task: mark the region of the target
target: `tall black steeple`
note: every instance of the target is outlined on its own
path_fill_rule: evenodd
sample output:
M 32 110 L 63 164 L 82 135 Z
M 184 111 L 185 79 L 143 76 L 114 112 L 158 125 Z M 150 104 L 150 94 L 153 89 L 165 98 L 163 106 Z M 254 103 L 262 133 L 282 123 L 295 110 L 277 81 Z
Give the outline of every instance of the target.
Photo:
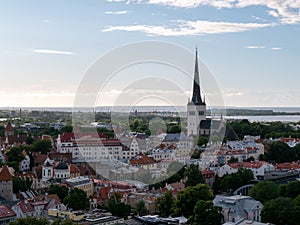
M 193 93 L 191 103 L 195 105 L 205 105 L 205 102 L 202 101 L 200 89 L 199 71 L 198 65 L 198 61 L 197 48 L 196 48 L 195 65 L 194 76 Z

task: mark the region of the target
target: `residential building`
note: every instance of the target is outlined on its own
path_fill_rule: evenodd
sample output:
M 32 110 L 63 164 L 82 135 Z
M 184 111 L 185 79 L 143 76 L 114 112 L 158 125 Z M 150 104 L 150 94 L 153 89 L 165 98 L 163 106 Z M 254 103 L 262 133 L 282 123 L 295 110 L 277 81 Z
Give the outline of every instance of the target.
M 261 211 L 263 207 L 262 203 L 256 200 L 249 196 L 243 196 L 239 195 L 229 196 L 218 195 L 214 198 L 213 202 L 214 206 L 217 206 L 222 208 L 222 213 L 224 218 L 224 222 L 231 222 L 235 223 L 241 219 L 251 220 L 259 222 L 261 221 Z
M 254 161 L 252 162 L 243 162 L 233 163 L 229 163 L 220 167 L 217 172 L 217 173 L 219 177 L 223 177 L 225 174 L 229 174 L 236 173 L 240 167 L 241 168 L 248 169 L 252 171 L 255 179 L 258 179 L 259 176 L 263 176 L 267 173 L 269 173 L 273 171 L 275 171 L 275 167 L 273 165 L 263 161 Z
M 87 194 L 87 196 L 92 196 L 94 192 L 94 188 L 93 183 L 89 178 L 83 177 L 78 177 L 74 178 L 71 178 L 66 180 L 65 183 L 69 188 L 77 188 L 82 190 L 86 192 Z
M 17 217 L 16 218 L 16 214 L 9 206 L 5 205 L 0 205 L 0 224 L 9 224 L 11 222 L 15 221 Z
M 20 171 L 25 172 L 25 171 L 29 171 L 30 169 L 30 157 L 26 151 L 27 150 L 23 150 L 22 153 L 22 154 L 24 157 L 24 158 L 20 163 L 19 167 Z

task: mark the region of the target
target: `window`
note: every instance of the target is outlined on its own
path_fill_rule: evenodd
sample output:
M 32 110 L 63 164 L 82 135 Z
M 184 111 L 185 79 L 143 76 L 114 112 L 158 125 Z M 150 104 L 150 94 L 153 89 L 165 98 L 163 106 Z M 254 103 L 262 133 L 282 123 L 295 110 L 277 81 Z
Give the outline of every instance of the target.
M 191 111 L 190 110 L 189 115 L 194 116 L 195 115 L 195 111 Z

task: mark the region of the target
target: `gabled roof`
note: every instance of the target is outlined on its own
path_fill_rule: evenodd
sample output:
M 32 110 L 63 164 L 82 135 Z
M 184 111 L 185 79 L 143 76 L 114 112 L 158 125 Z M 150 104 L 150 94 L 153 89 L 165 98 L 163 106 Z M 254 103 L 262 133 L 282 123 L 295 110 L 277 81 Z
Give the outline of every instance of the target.
M 8 167 L 5 165 L 1 168 L 3 169 L 0 171 L 0 181 L 12 181 L 13 179 L 13 178 L 10 172 L 9 171 Z
M 47 154 L 43 154 L 37 153 L 35 157 L 34 158 L 34 163 L 40 165 L 41 165 L 45 162 L 47 158 Z
M 25 213 L 33 212 L 35 211 L 33 206 L 28 202 L 24 203 L 26 202 L 22 201 L 20 203 L 19 201 L 19 206 L 22 212 Z
M 16 214 L 9 206 L 4 205 L 0 205 L 0 219 L 9 217 L 13 217 L 17 215 Z

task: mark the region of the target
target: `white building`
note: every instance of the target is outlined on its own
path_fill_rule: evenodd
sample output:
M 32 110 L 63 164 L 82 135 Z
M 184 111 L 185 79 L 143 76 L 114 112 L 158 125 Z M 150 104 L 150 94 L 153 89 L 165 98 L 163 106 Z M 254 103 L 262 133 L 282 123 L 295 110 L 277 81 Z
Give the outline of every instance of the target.
M 24 149 L 22 152 L 22 154 L 24 157 L 24 159 L 20 162 L 19 169 L 20 167 L 20 171 L 24 172 L 25 171 L 29 171 L 30 169 L 30 157 Z
M 239 196 L 241 195 L 227 196 L 218 195 L 214 198 L 213 202 L 214 206 L 217 206 L 222 208 L 222 213 L 224 217 L 224 222 L 232 222 L 234 223 L 242 219 L 250 220 L 260 222 L 261 220 L 261 211 L 263 207 L 262 203 L 248 196 Z
M 272 172 L 270 171 L 275 171 L 275 167 L 272 165 L 266 162 L 260 161 L 257 161 L 253 162 L 248 162 L 230 163 L 222 166 L 218 169 L 217 173 L 219 177 L 223 177 L 225 174 L 229 174 L 236 173 L 240 167 L 241 168 L 248 169 L 252 171 L 255 179 L 257 179 L 258 176 L 264 176 L 266 172 L 267 173 Z
M 125 146 L 121 140 L 106 140 L 105 134 L 97 133 L 81 133 L 75 136 L 74 133 L 66 133 L 57 137 L 57 148 L 58 152 L 63 153 L 72 153 L 72 158 L 73 162 L 98 162 L 104 159 L 109 159 L 128 160 L 132 157 L 140 153 L 141 151 L 140 147 L 141 143 L 135 138 L 131 139 L 129 146 Z

